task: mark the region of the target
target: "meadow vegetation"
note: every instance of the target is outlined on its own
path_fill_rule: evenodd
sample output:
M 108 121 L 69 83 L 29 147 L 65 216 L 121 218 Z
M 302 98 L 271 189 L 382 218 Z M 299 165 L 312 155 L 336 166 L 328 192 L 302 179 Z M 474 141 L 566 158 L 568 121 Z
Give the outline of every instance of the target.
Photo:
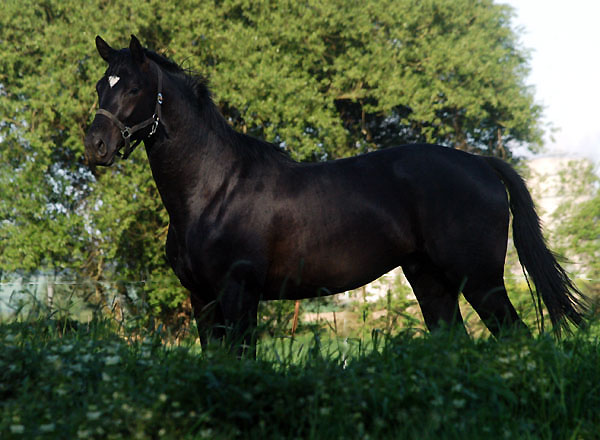
M 337 333 L 331 324 L 305 323 L 294 337 L 290 337 L 287 303 L 280 304 L 278 319 L 263 319 L 257 359 L 235 359 L 219 346 L 202 352 L 193 334 L 178 339 L 164 326 L 149 332 L 139 320 L 96 317 L 86 324 L 53 314 L 23 315 L 0 323 L 0 438 L 165 438 L 169 439 L 234 438 L 416 438 L 595 438 L 600 421 L 600 348 L 597 325 L 559 341 L 547 334 L 526 338 L 510 334 L 498 341 L 484 336 L 471 338 L 444 331 L 431 335 L 403 320 L 403 328 L 391 331 L 364 318 L 364 325 L 344 336 Z

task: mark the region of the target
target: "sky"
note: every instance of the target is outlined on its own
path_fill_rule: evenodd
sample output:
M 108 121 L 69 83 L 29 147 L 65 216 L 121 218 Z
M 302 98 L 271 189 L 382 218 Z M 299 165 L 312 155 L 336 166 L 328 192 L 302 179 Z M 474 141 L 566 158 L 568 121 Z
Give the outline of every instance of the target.
M 587 157 L 600 164 L 600 28 L 598 21 L 600 14 L 600 0 L 496 0 L 500 3 L 509 4 L 515 9 L 516 15 L 513 20 L 513 25 L 522 27 L 521 38 L 522 46 L 532 51 L 530 63 L 531 71 L 527 83 L 534 86 L 536 101 L 544 107 L 544 121 L 552 124 L 558 131 L 552 134 L 546 133 L 545 144 L 548 153 L 553 154 L 559 153 Z

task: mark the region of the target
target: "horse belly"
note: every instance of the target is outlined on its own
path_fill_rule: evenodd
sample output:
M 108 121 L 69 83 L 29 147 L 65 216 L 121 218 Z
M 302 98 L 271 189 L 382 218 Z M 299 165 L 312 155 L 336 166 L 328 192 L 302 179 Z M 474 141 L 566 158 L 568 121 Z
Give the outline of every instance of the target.
M 399 265 L 403 257 L 412 252 L 416 244 L 406 217 L 397 218 L 394 210 L 386 210 L 379 206 L 374 212 L 372 206 L 364 205 L 359 209 L 335 213 L 330 212 L 325 217 L 316 215 L 314 220 L 307 222 L 307 227 L 293 228 L 275 244 L 272 250 L 265 291 L 265 295 L 270 299 L 285 298 L 293 299 L 319 296 L 347 291 L 364 285 Z

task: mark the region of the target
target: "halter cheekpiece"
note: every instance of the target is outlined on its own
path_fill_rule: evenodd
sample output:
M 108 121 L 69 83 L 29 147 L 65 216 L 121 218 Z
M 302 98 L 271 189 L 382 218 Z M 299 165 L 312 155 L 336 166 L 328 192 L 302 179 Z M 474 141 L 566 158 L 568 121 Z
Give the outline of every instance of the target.
M 162 86 L 162 70 L 157 65 L 158 77 L 157 97 L 154 114 L 148 119 L 132 127 L 128 127 L 116 117 L 113 113 L 101 108 L 97 109 L 96 113 L 107 117 L 114 122 L 120 130 L 124 141 L 124 150 L 122 154 L 118 151 L 117 152 L 123 159 L 127 159 L 137 146 L 141 143 L 143 139 L 138 139 L 134 141 L 133 145 L 130 144 L 130 139 L 133 134 L 149 126 L 152 126 L 149 135 L 146 137 L 149 138 L 155 134 L 161 117 L 161 107 L 163 103 Z

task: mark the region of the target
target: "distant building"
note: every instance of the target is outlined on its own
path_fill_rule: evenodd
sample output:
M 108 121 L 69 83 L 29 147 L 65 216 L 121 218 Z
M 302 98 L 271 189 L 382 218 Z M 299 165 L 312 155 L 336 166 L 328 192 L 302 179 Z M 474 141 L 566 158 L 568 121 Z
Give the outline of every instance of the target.
M 21 311 L 25 304 L 29 307 L 36 302 L 46 304 L 48 300 L 48 296 L 52 291 L 52 287 L 48 285 L 46 276 L 42 275 L 35 275 L 26 277 L 14 275 L 0 279 L 0 318 L 11 315 Z
M 552 230 L 556 221 L 552 216 L 559 206 L 573 196 L 569 191 L 569 182 L 573 183 L 572 180 L 578 178 L 572 174 L 591 163 L 588 159 L 578 157 L 560 156 L 549 156 L 531 159 L 527 161 L 527 165 L 532 175 L 526 180 L 535 202 L 541 219 L 546 228 Z M 585 200 L 585 195 L 582 195 L 575 201 L 580 202 Z

